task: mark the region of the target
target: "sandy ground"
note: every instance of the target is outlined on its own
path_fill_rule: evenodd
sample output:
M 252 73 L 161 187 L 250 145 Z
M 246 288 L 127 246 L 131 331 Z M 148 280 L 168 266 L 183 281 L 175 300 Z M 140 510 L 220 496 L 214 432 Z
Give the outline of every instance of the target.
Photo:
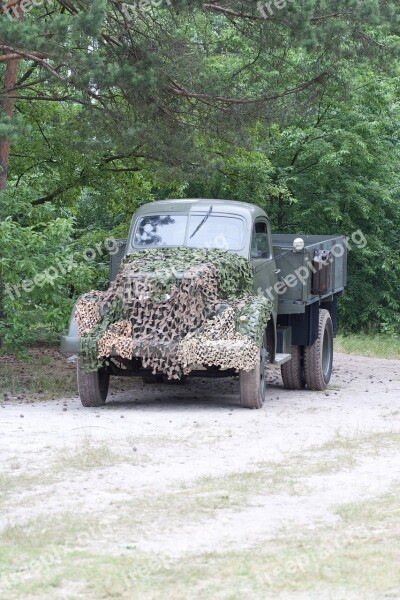
M 106 406 L 100 409 L 84 409 L 77 398 L 31 404 L 1 403 L 0 473 L 9 478 L 0 507 L 0 530 L 31 523 L 45 514 L 49 517 L 72 512 L 89 517 L 97 513 L 105 522 L 116 523 L 123 513 L 125 503 L 163 497 L 185 490 L 198 502 L 200 496 L 216 492 L 234 495 L 250 477 L 250 492 L 240 506 L 220 508 L 209 515 L 197 517 L 192 507 L 178 515 L 166 523 L 157 518 L 157 502 L 154 506 L 155 514 L 143 515 L 144 526 L 118 526 L 118 533 L 108 536 L 107 548 L 117 552 L 133 539 L 137 550 L 172 557 L 250 547 L 267 539 L 283 527 L 314 527 L 335 522 L 340 518 L 334 507 L 374 497 L 390 489 L 400 481 L 400 361 L 376 359 L 336 354 L 331 384 L 327 392 L 289 391 L 283 389 L 278 369 L 270 368 L 267 401 L 260 411 L 240 408 L 238 382 L 233 380 L 193 380 L 183 386 L 129 382 L 130 390 L 120 393 L 111 391 Z

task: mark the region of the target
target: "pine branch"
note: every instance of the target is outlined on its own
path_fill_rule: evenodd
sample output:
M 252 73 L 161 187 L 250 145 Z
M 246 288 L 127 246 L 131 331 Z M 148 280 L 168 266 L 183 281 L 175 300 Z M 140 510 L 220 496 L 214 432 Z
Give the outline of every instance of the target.
M 240 18 L 244 19 L 255 20 L 266 21 L 267 19 L 261 15 L 253 15 L 245 13 L 235 11 L 231 9 L 222 6 L 218 4 L 211 3 L 207 3 L 203 5 L 204 9 L 214 12 L 221 13 L 227 16 Z
M 235 17 L 245 19 L 261 21 L 266 21 L 271 19 L 271 16 L 254 15 L 246 13 L 235 11 L 226 7 L 222 6 L 218 4 L 211 3 L 207 3 L 202 6 L 207 10 L 223 14 L 230 17 Z M 333 14 L 315 16 L 310 19 L 311 22 L 321 22 L 333 18 L 345 17 L 348 16 L 349 12 L 345 13 L 338 12 Z
M 328 72 L 324 72 L 307 82 L 302 82 L 295 87 L 285 91 L 255 99 L 241 98 L 229 98 L 218 96 L 213 97 L 208 94 L 191 92 L 181 86 L 174 81 L 172 81 L 173 86 L 165 89 L 167 92 L 176 96 L 212 101 L 218 103 L 232 105 L 246 105 L 266 102 L 271 101 L 301 92 L 314 85 L 322 82 L 328 76 Z
M 8 46 L 9 45 L 0 44 L 0 50 L 2 50 L 10 53 L 13 55 L 17 55 L 13 58 L 22 58 L 36 62 L 56 78 L 63 83 L 68 83 L 68 81 L 59 74 L 55 68 L 54 68 L 47 62 L 43 59 L 49 57 L 48 53 L 36 52 L 31 53 L 19 49 Z M 0 59 L 10 60 L 10 54 L 5 56 L 1 56 Z
M 14 52 L 8 54 L 2 55 L 0 55 L 0 62 L 6 62 L 10 60 L 20 59 L 21 57 L 21 53 L 16 50 L 14 50 Z M 40 59 L 46 58 L 49 56 L 47 54 L 43 53 L 36 52 L 31 54 L 31 56 L 35 57 L 35 59 Z M 4 48 L 0 44 L 0 49 Z M 4 46 L 5 49 L 6 47 Z M 37 60 L 35 61 L 38 62 Z
M 313 17 L 309 20 L 312 22 L 319 22 L 332 18 L 347 17 L 350 13 L 351 15 L 350 11 L 346 13 L 334 13 L 327 15 L 322 15 Z

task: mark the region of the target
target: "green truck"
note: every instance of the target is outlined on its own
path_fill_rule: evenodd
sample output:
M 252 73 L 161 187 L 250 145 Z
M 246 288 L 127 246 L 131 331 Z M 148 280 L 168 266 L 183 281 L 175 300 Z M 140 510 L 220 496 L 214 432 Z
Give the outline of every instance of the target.
M 128 237 L 118 241 L 118 252 L 112 255 L 110 263 L 110 288 L 106 291 L 92 291 L 79 299 L 72 314 L 68 334 L 62 338 L 62 351 L 78 355 L 77 374 L 80 398 L 84 406 L 101 406 L 106 402 L 110 376 L 139 376 L 145 381 L 184 380 L 188 377 L 238 377 L 240 384 L 240 402 L 246 408 L 261 408 L 266 396 L 266 370 L 269 363 L 280 365 L 283 383 L 287 389 L 325 390 L 331 378 L 333 357 L 333 341 L 337 327 L 337 301 L 346 285 L 347 247 L 343 236 L 272 234 L 266 213 L 258 206 L 237 201 L 210 199 L 179 199 L 158 201 L 144 205 L 133 216 Z

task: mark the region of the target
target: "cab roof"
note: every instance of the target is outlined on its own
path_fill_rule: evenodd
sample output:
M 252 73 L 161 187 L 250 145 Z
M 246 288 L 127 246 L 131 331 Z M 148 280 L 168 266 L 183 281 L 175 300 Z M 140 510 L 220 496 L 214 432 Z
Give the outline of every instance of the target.
M 235 214 L 251 216 L 253 219 L 262 216 L 267 217 L 266 213 L 258 206 L 248 203 L 234 200 L 218 199 L 175 199 L 156 201 L 148 203 L 142 206 L 137 210 L 136 215 L 151 214 L 159 212 L 180 212 L 186 214 L 192 212 L 208 210 L 211 204 L 216 212 L 228 214 Z

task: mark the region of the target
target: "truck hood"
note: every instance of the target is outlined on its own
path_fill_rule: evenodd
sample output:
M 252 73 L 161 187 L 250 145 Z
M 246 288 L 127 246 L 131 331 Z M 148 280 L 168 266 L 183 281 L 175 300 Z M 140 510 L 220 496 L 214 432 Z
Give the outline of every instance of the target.
M 220 250 L 177 248 L 141 250 L 125 257 L 115 280 L 106 292 L 92 292 L 83 297 L 77 305 L 75 315 L 82 338 L 82 364 L 92 371 L 114 354 L 128 359 L 140 358 L 144 367 L 176 378 L 193 368 L 195 358 L 203 364 L 218 365 L 227 368 L 252 368 L 257 357 L 260 339 L 271 311 L 270 303 L 262 297 L 252 298 L 253 274 L 249 261 L 235 254 Z M 216 340 L 225 340 L 224 350 L 212 344 Z

